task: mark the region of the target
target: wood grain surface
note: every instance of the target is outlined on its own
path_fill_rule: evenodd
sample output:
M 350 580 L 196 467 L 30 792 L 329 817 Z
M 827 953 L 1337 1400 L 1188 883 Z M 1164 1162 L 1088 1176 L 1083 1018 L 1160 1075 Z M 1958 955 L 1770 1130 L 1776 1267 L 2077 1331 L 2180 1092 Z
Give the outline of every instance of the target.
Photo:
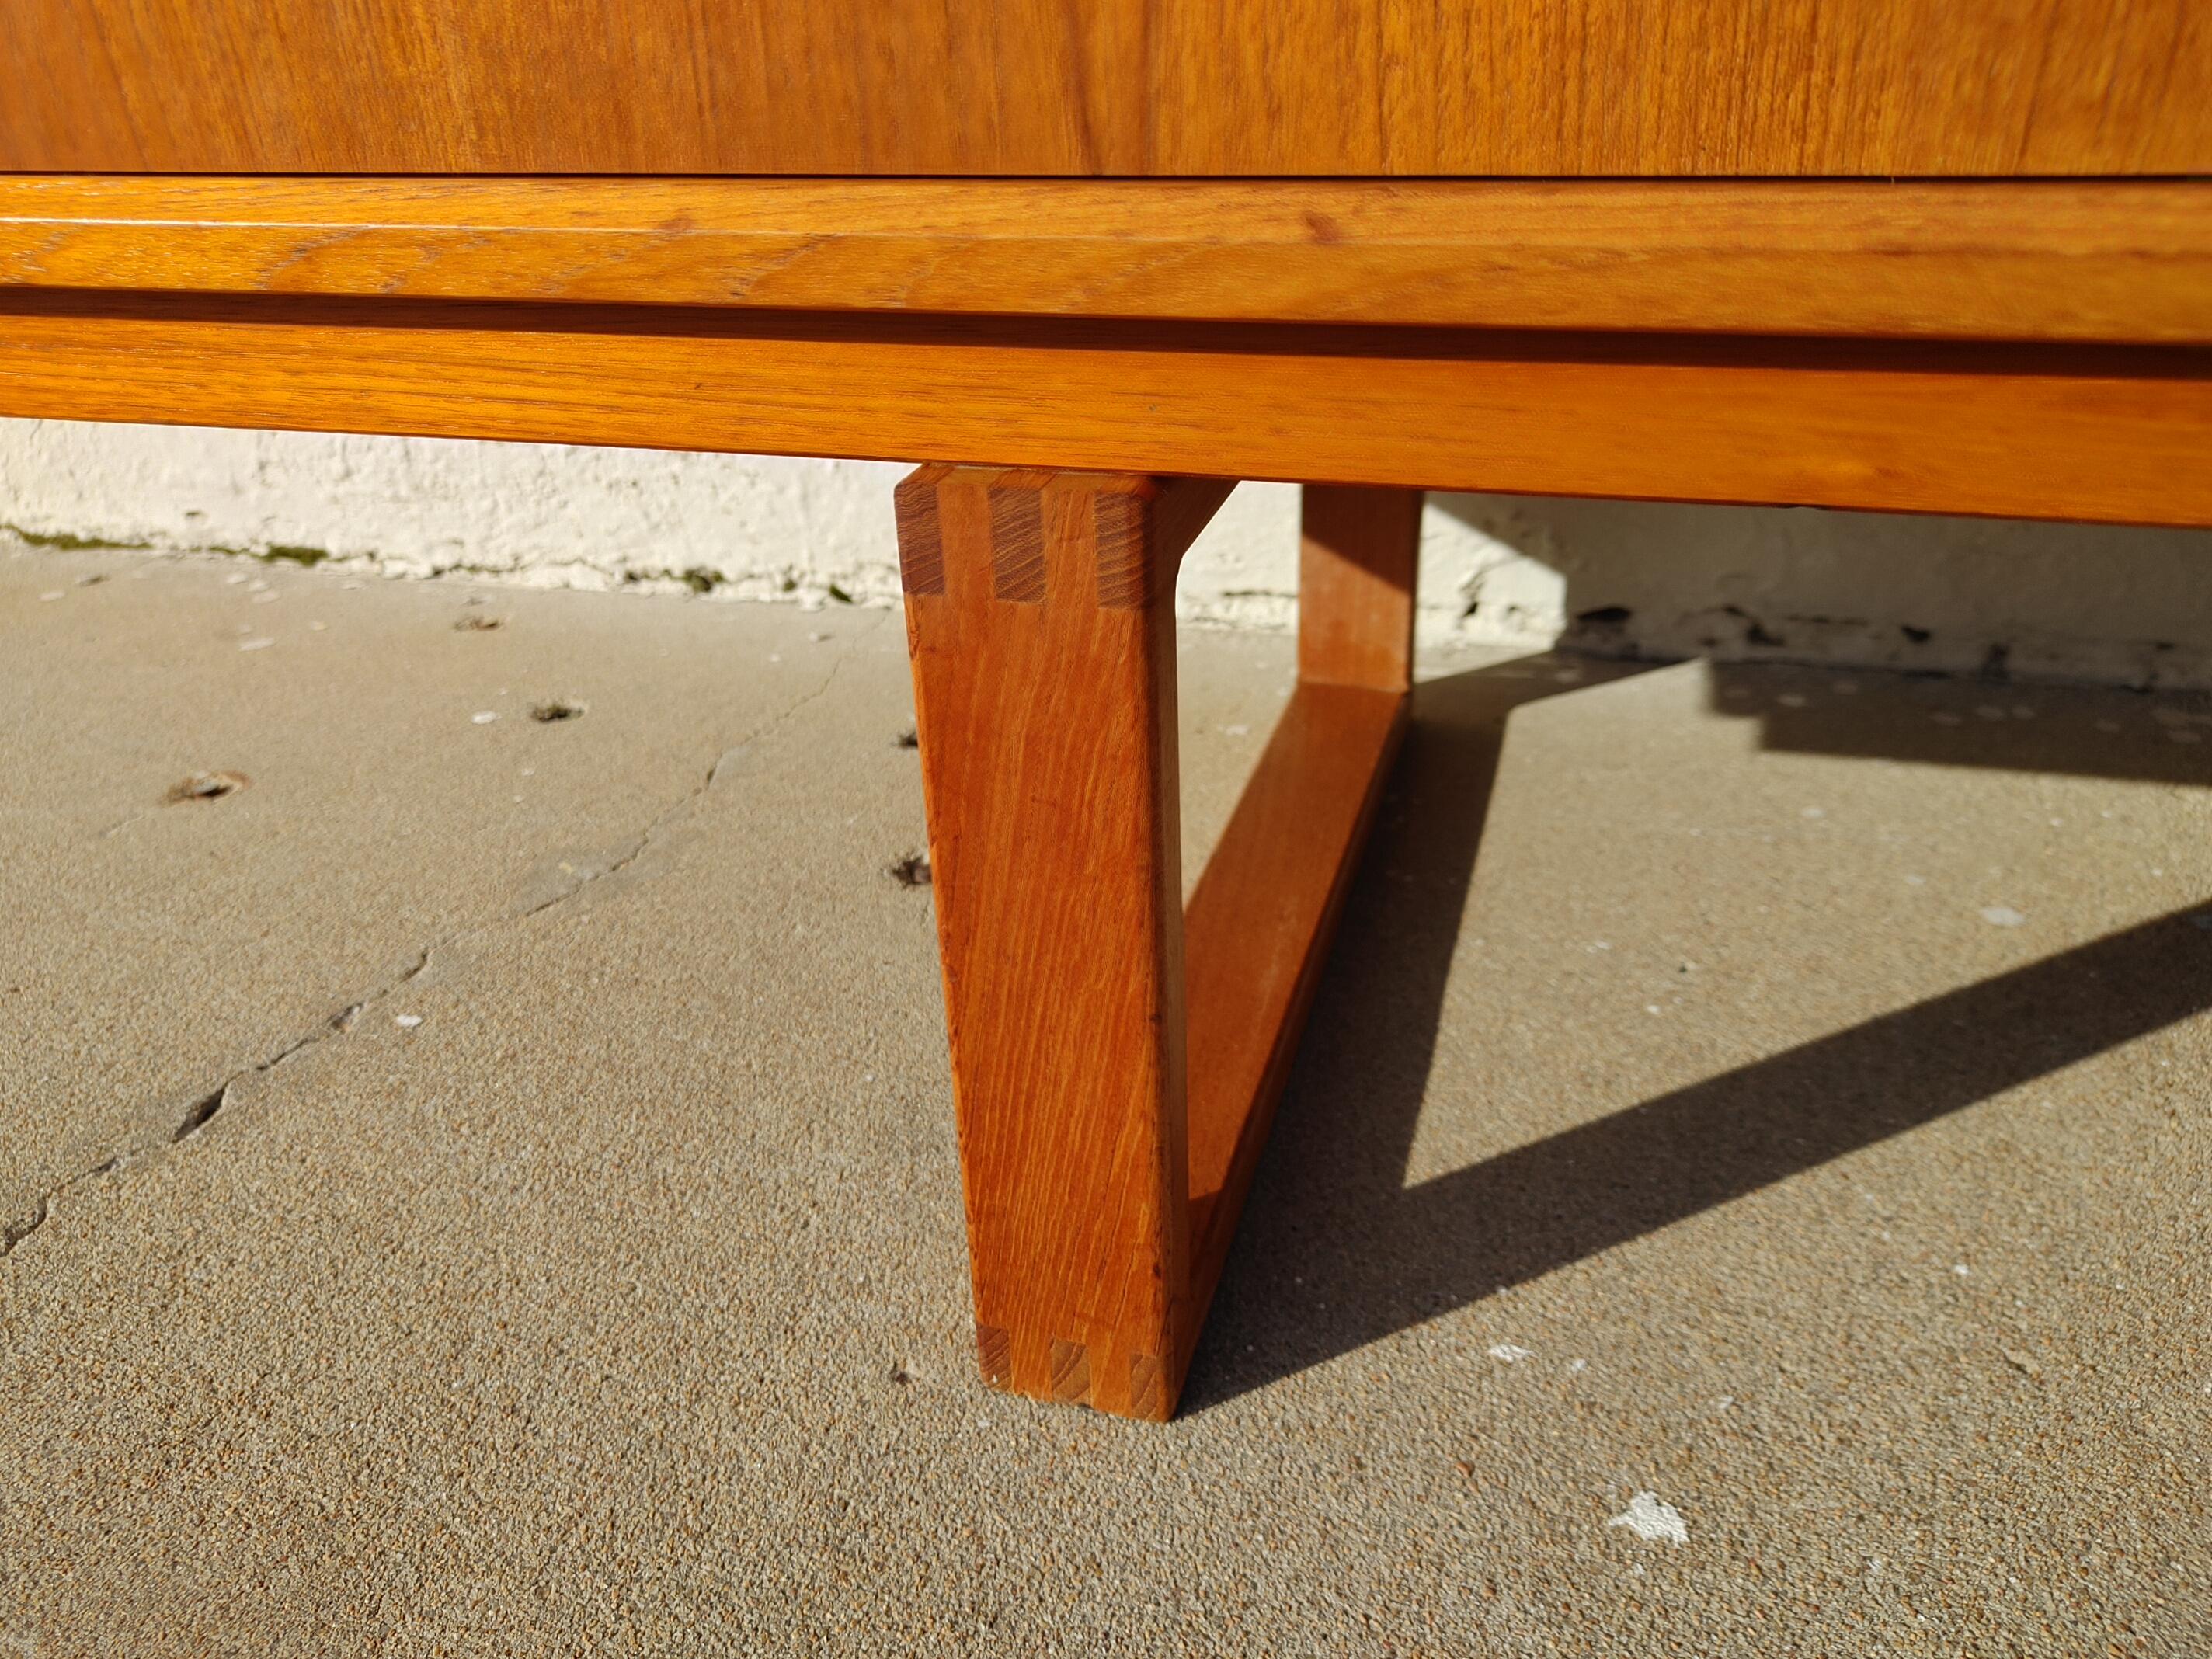
M 0 295 L 0 414 L 916 459 L 1500 491 L 1826 506 L 2185 525 L 2212 523 L 2212 354 L 2142 348 L 1911 346 L 1197 325 L 605 311 L 585 307 L 38 294 Z
M 1299 587 L 1298 678 L 1303 683 L 1361 687 L 1404 694 L 1411 690 L 1418 561 L 1423 498 L 1421 491 L 1311 485 L 1303 490 Z
M 1533 175 L 1978 175 L 2212 172 L 2212 9 L 2190 0 L 1470 0 L 1446 5 L 1416 0 L 1160 0 L 1153 26 L 1151 90 L 1152 168 L 1165 173 L 1341 173 Z
M 1111 0 L 1001 0 L 986 8 L 907 0 L 805 0 L 799 4 L 746 4 L 738 0 L 566 0 L 558 7 L 502 0 L 9 0 L 0 12 L 0 167 L 10 170 L 343 173 L 1075 173 L 1141 171 L 1141 82 L 1129 78 L 1144 55 L 1145 10 Z
M 1230 489 L 1225 482 L 931 465 L 901 483 L 896 501 L 969 1231 L 979 1362 L 986 1381 L 1001 1389 L 1147 1419 L 1171 1414 L 1291 1063 L 1349 878 L 1404 721 L 1419 517 L 1413 491 L 1310 491 L 1304 569 L 1321 584 L 1301 596 L 1301 678 L 1184 912 L 1181 907 L 1172 581 L 1182 554 Z
M 27 287 L 1480 326 L 2181 343 L 2212 343 L 2212 183 L 1513 182 L 143 178 L 0 177 L 0 285 Z
M 1216 1288 L 1334 934 L 1336 919 L 1403 730 L 1411 683 L 1421 498 L 1419 491 L 1308 487 L 1303 497 L 1298 683 L 1186 907 L 1190 1287 L 1186 1340 L 1194 1344 Z
M 1183 1337 L 1194 1346 L 1223 1269 L 1321 973 L 1342 901 L 1403 730 L 1407 699 L 1402 692 L 1301 682 L 1294 690 L 1192 895 L 1186 914 L 1190 1294 Z
M 13 0 L 0 11 L 0 167 L 12 171 L 880 174 L 1944 175 L 2187 173 L 2212 170 L 2212 9 L 2190 0 L 1007 0 L 988 8 L 908 0 L 814 0 L 776 6 L 731 0 L 573 0 L 557 9 L 508 0 Z
M 1171 581 L 1184 546 L 1231 487 L 1218 482 L 924 467 L 899 485 L 896 505 L 909 581 L 907 608 L 959 1133 L 980 1358 L 993 1386 L 1136 1417 L 1166 1417 L 1181 1383 L 1180 1329 L 1188 1262 L 1183 979 Z

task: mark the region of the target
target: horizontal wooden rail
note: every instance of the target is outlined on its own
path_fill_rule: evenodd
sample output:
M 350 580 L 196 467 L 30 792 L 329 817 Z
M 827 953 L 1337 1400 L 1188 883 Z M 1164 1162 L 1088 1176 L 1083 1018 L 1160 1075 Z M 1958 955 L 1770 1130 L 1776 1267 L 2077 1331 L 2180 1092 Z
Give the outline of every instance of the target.
M 1343 181 L 168 177 L 0 175 L 0 286 L 1394 325 L 2190 343 L 2212 342 L 2212 181 Z
M 2212 526 L 2212 352 L 2147 348 L 1904 345 L 1000 319 L 850 317 L 437 302 L 18 293 L 0 295 L 0 415 L 419 434 L 1547 494 L 1747 502 Z
M 1296 688 L 1188 902 L 1184 926 L 1188 1047 L 1188 1153 L 1190 1286 L 1185 1339 L 1193 1343 L 1202 1327 L 1282 1091 L 1348 884 L 1403 729 L 1407 698 L 1401 691 L 1304 682 Z

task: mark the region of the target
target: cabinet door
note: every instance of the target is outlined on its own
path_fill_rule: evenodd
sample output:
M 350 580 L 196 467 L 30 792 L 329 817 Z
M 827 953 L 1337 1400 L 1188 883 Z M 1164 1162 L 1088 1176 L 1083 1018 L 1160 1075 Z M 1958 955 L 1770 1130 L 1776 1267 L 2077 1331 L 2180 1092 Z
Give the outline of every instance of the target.
M 1161 171 L 1200 173 L 1288 172 L 1532 175 L 1964 175 L 2212 173 L 2212 6 L 2203 0 L 1159 0 L 1151 47 L 1155 65 L 1152 161 Z
M 2212 5 L 2203 0 L 3 0 L 0 21 L 0 171 L 1427 175 L 2212 173 Z

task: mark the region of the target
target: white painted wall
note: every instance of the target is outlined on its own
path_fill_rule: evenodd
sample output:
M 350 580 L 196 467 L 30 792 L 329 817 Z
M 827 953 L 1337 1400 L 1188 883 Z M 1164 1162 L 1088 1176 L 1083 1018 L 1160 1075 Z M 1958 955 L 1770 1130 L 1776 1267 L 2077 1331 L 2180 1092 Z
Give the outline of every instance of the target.
M 2212 534 L 1759 508 L 1717 508 L 1499 496 L 1431 496 L 1424 533 L 1423 637 L 1539 647 L 1562 638 L 1597 650 L 1966 669 L 2138 684 L 2212 686 Z M 143 544 L 151 550 L 313 549 L 347 564 L 403 577 L 457 572 L 533 585 L 665 587 L 712 582 L 715 597 L 889 605 L 898 592 L 889 491 L 902 466 L 561 447 L 0 420 L 0 523 L 21 535 Z M 1178 602 L 1191 620 L 1281 628 L 1294 618 L 1296 491 L 1287 486 L 1243 486 L 1186 562 Z

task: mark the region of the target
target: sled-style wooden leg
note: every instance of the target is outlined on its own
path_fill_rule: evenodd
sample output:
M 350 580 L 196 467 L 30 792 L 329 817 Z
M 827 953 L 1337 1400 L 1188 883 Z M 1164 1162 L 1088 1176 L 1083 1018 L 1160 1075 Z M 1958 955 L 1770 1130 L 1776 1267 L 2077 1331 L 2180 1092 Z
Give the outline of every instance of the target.
M 1302 542 L 1298 683 L 1194 891 L 1185 916 L 1190 1085 L 1188 1113 L 1192 1273 L 1187 1341 L 1194 1343 L 1224 1261 L 1299 1037 L 1348 884 L 1403 730 L 1411 685 L 1413 610 L 1422 493 L 1406 489 L 1306 487 Z
M 1382 490 L 1309 490 L 1300 684 L 1184 916 L 1181 898 L 1172 597 L 1179 558 L 1231 488 L 1219 482 L 927 466 L 899 485 L 897 504 L 982 1370 L 994 1387 L 1145 1419 L 1170 1416 L 1280 1086 L 1340 896 L 1401 720 L 1408 665 L 1416 494 Z

